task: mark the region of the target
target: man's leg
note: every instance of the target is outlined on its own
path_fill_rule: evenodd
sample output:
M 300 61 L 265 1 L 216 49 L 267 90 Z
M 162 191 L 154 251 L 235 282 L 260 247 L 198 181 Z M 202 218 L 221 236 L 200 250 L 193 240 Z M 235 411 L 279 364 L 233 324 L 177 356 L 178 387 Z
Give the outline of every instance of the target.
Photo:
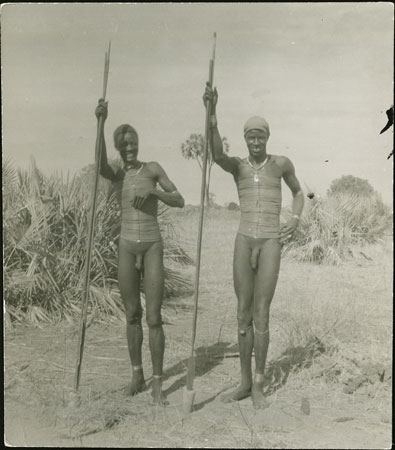
M 251 251 L 246 239 L 244 236 L 237 234 L 235 244 L 233 267 L 234 287 L 238 302 L 237 314 L 238 326 L 238 339 L 241 369 L 241 382 L 239 387 L 235 390 L 222 396 L 221 399 L 224 402 L 238 401 L 249 396 L 251 392 L 252 380 L 251 361 L 254 342 L 254 334 L 252 324 L 253 292 L 254 286 L 254 274 L 250 263 Z
M 146 252 L 144 258 L 144 265 L 145 269 L 144 276 L 144 291 L 145 291 L 147 322 L 149 329 L 149 344 L 151 355 L 153 371 L 153 375 L 152 396 L 155 403 L 168 404 L 165 394 L 162 391 L 162 380 L 163 364 L 165 344 L 165 338 L 162 323 L 161 311 L 164 288 L 163 246 L 162 242 L 155 242 Z
M 263 245 L 260 253 L 258 269 L 255 281 L 254 304 L 253 317 L 255 328 L 254 350 L 255 354 L 255 372 L 254 381 L 252 389 L 252 396 L 253 404 L 256 409 L 264 408 L 267 404 L 263 395 L 263 379 L 270 337 L 269 330 L 269 315 L 271 302 L 274 295 L 279 273 L 281 253 L 281 247 L 277 239 L 268 239 Z
M 146 388 L 142 364 L 142 358 L 141 351 L 143 339 L 143 335 L 141 323 L 142 313 L 140 294 L 140 275 L 135 266 L 135 255 L 128 250 L 127 245 L 120 243 L 119 251 L 118 272 L 118 280 L 121 297 L 123 301 L 126 315 L 126 330 L 128 347 L 132 368 L 132 382 L 126 387 L 125 392 L 128 395 L 134 395 Z

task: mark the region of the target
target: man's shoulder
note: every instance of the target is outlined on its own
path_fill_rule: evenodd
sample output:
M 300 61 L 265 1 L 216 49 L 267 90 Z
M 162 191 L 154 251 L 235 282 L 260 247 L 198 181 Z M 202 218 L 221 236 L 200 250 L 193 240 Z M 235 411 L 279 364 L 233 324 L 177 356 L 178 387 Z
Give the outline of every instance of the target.
M 164 170 L 163 169 L 159 162 L 155 161 L 150 161 L 142 163 L 146 166 L 146 168 L 155 173 L 156 173 L 160 170 Z
M 221 158 L 217 159 L 216 162 L 219 165 L 225 170 L 231 173 L 235 176 L 238 174 L 239 170 L 241 170 L 243 164 L 246 160 L 246 158 L 243 159 L 237 156 L 231 156 L 224 154 L 223 154 Z
M 284 169 L 291 165 L 292 165 L 292 163 L 290 159 L 286 156 L 282 155 L 277 155 L 271 154 L 271 159 L 280 167 Z
M 146 174 L 153 177 L 157 179 L 158 178 L 162 176 L 165 172 L 163 168 L 159 162 L 155 161 L 149 161 L 143 163 L 146 169 Z
M 289 161 L 289 158 L 283 155 L 279 155 L 271 154 L 270 157 L 278 164 L 283 164 Z

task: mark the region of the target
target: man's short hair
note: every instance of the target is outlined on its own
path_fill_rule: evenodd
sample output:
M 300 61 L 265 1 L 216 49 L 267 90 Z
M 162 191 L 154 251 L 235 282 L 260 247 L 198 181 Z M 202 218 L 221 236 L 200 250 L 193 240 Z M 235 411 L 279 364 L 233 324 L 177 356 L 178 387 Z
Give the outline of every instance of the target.
M 118 149 L 124 140 L 125 135 L 127 132 L 131 132 L 137 136 L 138 137 L 137 131 L 130 125 L 128 124 L 122 124 L 116 128 L 113 134 L 115 148 Z

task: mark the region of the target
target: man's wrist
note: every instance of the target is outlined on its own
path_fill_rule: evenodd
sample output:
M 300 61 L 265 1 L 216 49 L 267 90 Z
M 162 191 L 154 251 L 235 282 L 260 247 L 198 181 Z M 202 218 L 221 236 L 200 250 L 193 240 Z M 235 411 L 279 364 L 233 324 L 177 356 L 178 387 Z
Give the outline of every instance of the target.
M 291 216 L 294 220 L 295 218 L 299 223 L 300 219 L 300 215 L 296 214 L 294 214 Z

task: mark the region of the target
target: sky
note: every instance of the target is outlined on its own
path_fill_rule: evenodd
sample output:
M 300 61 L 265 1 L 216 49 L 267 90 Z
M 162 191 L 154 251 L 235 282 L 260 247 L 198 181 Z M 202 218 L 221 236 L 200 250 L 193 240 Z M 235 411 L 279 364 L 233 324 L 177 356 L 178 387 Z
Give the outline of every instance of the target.
M 390 2 L 352 3 L 207 3 L 193 4 L 71 3 L 3 4 L 1 10 L 1 35 L 3 158 L 10 158 L 19 167 L 28 167 L 32 155 L 39 169 L 48 174 L 55 172 L 74 173 L 93 163 L 97 124 L 94 111 L 98 99 L 102 96 L 104 57 L 110 39 L 112 44 L 107 95 L 109 112 L 105 132 L 109 158 L 115 158 L 117 154 L 113 146 L 112 132 L 120 123 L 130 123 L 138 130 L 140 145 L 139 160 L 159 161 L 188 204 L 199 204 L 201 173 L 197 162 L 185 160 L 181 154 L 181 144 L 193 133 L 204 133 L 205 112 L 202 99 L 212 53 L 213 33 L 217 34 L 214 82 L 219 94 L 217 112 L 219 132 L 229 140 L 231 156 L 245 157 L 248 153 L 243 136 L 243 125 L 250 116 L 261 115 L 270 123 L 271 134 L 267 147 L 268 153 L 289 156 L 304 190 L 310 189 L 323 196 L 333 180 L 349 174 L 368 180 L 387 203 L 392 203 L 393 181 L 393 158 L 386 160 L 393 147 L 393 128 L 379 135 L 387 120 L 385 112 L 393 102 L 394 8 Z M 220 205 L 237 200 L 237 191 L 232 177 L 215 165 L 212 170 L 211 190 Z M 289 204 L 292 196 L 283 184 L 284 205 Z

